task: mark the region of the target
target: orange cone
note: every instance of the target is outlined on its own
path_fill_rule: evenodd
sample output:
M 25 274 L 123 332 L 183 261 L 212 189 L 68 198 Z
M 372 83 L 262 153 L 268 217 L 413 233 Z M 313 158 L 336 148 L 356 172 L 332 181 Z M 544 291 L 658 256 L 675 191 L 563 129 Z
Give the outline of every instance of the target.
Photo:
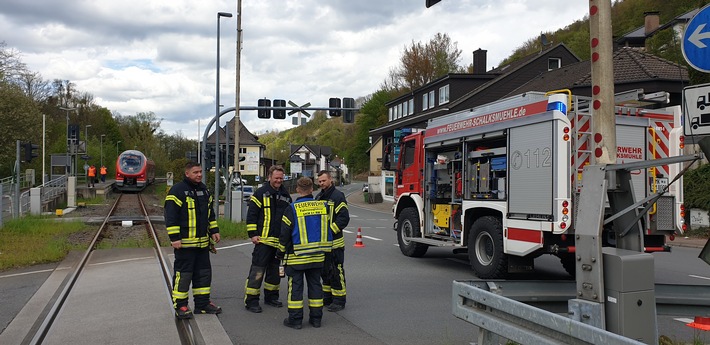
M 361 228 L 358 228 L 357 236 L 356 238 L 356 242 L 354 246 L 355 247 L 365 247 L 362 241 Z

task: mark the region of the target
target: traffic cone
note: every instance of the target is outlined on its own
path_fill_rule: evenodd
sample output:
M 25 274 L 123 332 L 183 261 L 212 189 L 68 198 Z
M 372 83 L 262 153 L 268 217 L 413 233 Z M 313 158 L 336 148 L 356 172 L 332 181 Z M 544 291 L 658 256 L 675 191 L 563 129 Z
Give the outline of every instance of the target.
M 362 241 L 361 228 L 358 228 L 357 236 L 356 238 L 356 242 L 354 246 L 355 247 L 365 247 Z

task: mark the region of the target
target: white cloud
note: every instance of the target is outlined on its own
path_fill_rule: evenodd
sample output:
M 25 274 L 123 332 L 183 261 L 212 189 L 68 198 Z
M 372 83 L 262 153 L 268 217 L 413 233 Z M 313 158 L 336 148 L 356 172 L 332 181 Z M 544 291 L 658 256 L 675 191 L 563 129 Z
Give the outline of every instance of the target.
M 557 0 L 444 0 L 427 10 L 423 0 L 328 0 L 242 0 L 243 45 L 241 68 L 241 106 L 254 106 L 258 98 L 285 99 L 300 104 L 310 102 L 315 106 L 327 106 L 328 97 L 360 97 L 376 91 L 391 67 L 396 66 L 403 48 L 413 41 L 427 41 L 438 32 L 447 33 L 463 52 L 461 65 L 471 64 L 471 52 L 479 48 L 488 50 L 488 68 L 495 66 L 516 48 L 543 31 L 556 30 L 584 17 L 587 13 L 588 2 L 580 0 L 561 2 Z M 7 45 L 20 51 L 24 62 L 48 80 L 61 79 L 73 81 L 80 90 L 91 93 L 100 105 L 124 115 L 152 111 L 162 120 L 162 129 L 169 133 L 181 131 L 189 138 L 196 138 L 198 118 L 202 128 L 214 116 L 217 12 L 232 12 L 234 18 L 221 18 L 220 103 L 227 107 L 234 107 L 236 70 L 236 1 L 219 0 L 208 2 L 183 0 L 127 1 L 98 0 L 89 2 L 76 0 L 4 0 L 0 10 L 0 30 Z M 281 121 L 257 119 L 255 111 L 243 111 L 240 118 L 252 132 L 293 127 L 289 119 Z

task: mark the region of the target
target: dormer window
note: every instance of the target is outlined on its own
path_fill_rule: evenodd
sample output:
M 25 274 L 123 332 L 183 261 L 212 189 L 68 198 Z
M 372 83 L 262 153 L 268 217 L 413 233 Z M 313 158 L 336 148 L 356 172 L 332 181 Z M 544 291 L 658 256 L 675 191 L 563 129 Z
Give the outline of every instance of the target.
M 561 66 L 561 59 L 559 58 L 548 58 L 548 71 L 554 70 L 555 69 L 559 69 Z

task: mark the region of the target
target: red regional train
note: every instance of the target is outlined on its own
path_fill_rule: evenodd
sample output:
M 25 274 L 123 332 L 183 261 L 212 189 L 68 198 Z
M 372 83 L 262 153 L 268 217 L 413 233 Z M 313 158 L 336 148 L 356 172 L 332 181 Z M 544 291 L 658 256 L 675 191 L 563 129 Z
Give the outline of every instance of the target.
M 155 178 L 155 163 L 146 157 L 142 152 L 135 150 L 126 150 L 117 157 L 116 168 L 115 189 L 122 191 L 140 191 L 150 184 L 154 182 Z

